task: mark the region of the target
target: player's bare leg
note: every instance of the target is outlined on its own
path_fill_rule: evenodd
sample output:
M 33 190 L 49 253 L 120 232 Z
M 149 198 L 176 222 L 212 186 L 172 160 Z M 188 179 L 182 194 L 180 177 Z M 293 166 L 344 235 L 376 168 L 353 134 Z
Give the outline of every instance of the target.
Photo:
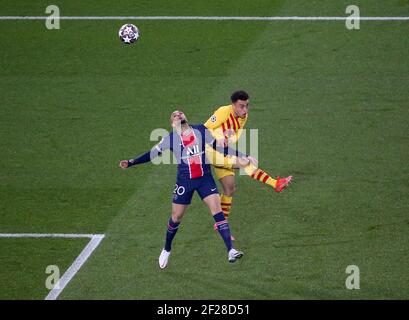
M 235 189 L 235 177 L 234 175 L 230 175 L 224 177 L 219 180 L 222 185 L 223 190 L 223 194 L 224 194 L 231 197 L 234 195 Z
M 171 251 L 171 245 L 174 238 L 179 227 L 179 225 L 187 209 L 188 205 L 184 205 L 172 203 L 172 214 L 169 220 L 167 229 L 165 246 L 162 251 L 159 258 L 159 265 L 161 269 L 165 269 L 168 264 L 169 258 Z
M 209 195 L 203 199 L 203 201 L 208 207 L 209 208 L 212 215 L 213 216 L 218 213 L 222 211 L 221 209 L 220 200 L 220 196 L 217 194 L 211 194 Z
M 176 222 L 181 222 L 182 219 L 188 207 L 188 205 L 184 205 L 180 204 L 172 203 L 172 220 Z
M 230 230 L 228 222 L 225 218 L 221 208 L 220 196 L 217 194 L 212 194 L 203 199 L 203 200 L 209 208 L 214 219 L 216 223 L 217 229 L 224 241 L 228 252 L 228 262 L 234 262 L 239 259 L 243 256 L 243 252 L 237 250 L 233 248 L 231 238 Z

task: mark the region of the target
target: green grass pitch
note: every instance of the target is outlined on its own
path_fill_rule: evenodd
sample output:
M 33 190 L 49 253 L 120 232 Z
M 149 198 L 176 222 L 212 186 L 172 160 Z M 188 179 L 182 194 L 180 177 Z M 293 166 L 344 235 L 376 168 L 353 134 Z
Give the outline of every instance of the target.
M 99 233 L 107 236 L 60 295 L 63 299 L 408 299 L 409 265 L 409 89 L 409 21 L 361 21 L 360 30 L 348 31 L 343 21 L 312 22 L 300 21 L 128 21 L 140 27 L 141 37 L 135 46 L 121 45 L 116 32 L 125 21 L 62 21 L 60 30 L 46 30 L 44 21 L 0 21 L 0 233 Z M 230 93 L 240 87 L 250 93 L 252 106 L 247 127 L 259 130 L 259 166 L 272 175 L 294 175 L 294 184 L 283 193 L 277 194 L 258 182 L 239 175 L 230 222 L 238 248 L 245 252 L 245 257 L 237 263 L 229 265 L 222 241 L 212 228 L 213 219 L 196 195 L 175 239 L 169 268 L 163 271 L 158 268 L 157 259 L 163 244 L 175 178 L 176 166 L 143 165 L 123 171 L 118 168 L 119 160 L 136 156 L 152 147 L 149 135 L 153 128 L 168 128 L 169 113 L 176 109 L 184 109 L 191 123 L 203 123 L 216 107 L 228 103 Z M 242 16 L 344 16 L 349 1 L 232 1 L 152 1 L 103 1 L 55 0 L 63 16 L 163 15 Z M 44 299 L 48 291 L 44 285 L 47 265 L 58 265 L 63 273 L 86 245 L 85 239 L 0 239 L 0 299 Z M 364 0 L 353 3 L 360 7 L 362 16 L 409 16 L 409 2 L 405 0 L 380 1 Z M 48 1 L 2 0 L 0 16 L 21 15 L 44 15 Z M 357 265 L 360 270 L 360 290 L 346 290 L 347 265 Z

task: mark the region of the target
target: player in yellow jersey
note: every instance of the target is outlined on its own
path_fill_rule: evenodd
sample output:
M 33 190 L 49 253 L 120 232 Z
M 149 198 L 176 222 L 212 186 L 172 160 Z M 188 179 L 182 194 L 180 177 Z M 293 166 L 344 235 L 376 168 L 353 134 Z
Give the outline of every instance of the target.
M 222 145 L 227 146 L 229 142 L 237 142 L 248 119 L 249 103 L 249 95 L 243 91 L 236 91 L 231 96 L 231 104 L 218 108 L 210 118 L 205 122 L 205 127 L 210 130 L 220 146 Z M 230 213 L 232 204 L 232 200 L 235 190 L 235 170 L 213 164 L 215 174 L 222 186 L 223 190 L 221 197 L 221 204 L 223 212 L 227 220 Z M 277 192 L 281 192 L 284 188 L 288 186 L 292 179 L 292 176 L 281 178 L 273 179 L 264 171 L 256 167 L 258 161 L 251 157 L 247 158 L 251 160 L 252 165 L 246 167 L 244 171 L 252 178 L 260 181 L 272 187 Z

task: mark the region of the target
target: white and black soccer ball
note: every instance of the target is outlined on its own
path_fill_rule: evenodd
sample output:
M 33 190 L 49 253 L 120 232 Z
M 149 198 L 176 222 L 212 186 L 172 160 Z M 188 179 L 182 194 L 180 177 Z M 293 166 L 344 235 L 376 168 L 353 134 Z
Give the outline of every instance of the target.
M 135 43 L 138 39 L 140 34 L 138 29 L 135 25 L 131 24 L 124 24 L 120 29 L 118 33 L 119 35 L 120 40 L 125 44 L 131 44 Z

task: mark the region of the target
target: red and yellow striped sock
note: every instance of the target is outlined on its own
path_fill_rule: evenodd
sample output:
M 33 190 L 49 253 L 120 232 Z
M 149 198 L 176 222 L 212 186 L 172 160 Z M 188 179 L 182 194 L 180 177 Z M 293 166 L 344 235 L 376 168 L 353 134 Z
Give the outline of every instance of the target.
M 264 171 L 260 169 L 255 167 L 253 164 L 248 164 L 244 169 L 247 174 L 252 178 L 259 181 L 269 185 L 274 188 L 276 187 L 277 180 L 272 178 Z
M 233 198 L 230 196 L 229 196 L 222 194 L 221 197 L 221 205 L 224 216 L 227 219 L 229 215 L 231 210 L 232 200 Z

